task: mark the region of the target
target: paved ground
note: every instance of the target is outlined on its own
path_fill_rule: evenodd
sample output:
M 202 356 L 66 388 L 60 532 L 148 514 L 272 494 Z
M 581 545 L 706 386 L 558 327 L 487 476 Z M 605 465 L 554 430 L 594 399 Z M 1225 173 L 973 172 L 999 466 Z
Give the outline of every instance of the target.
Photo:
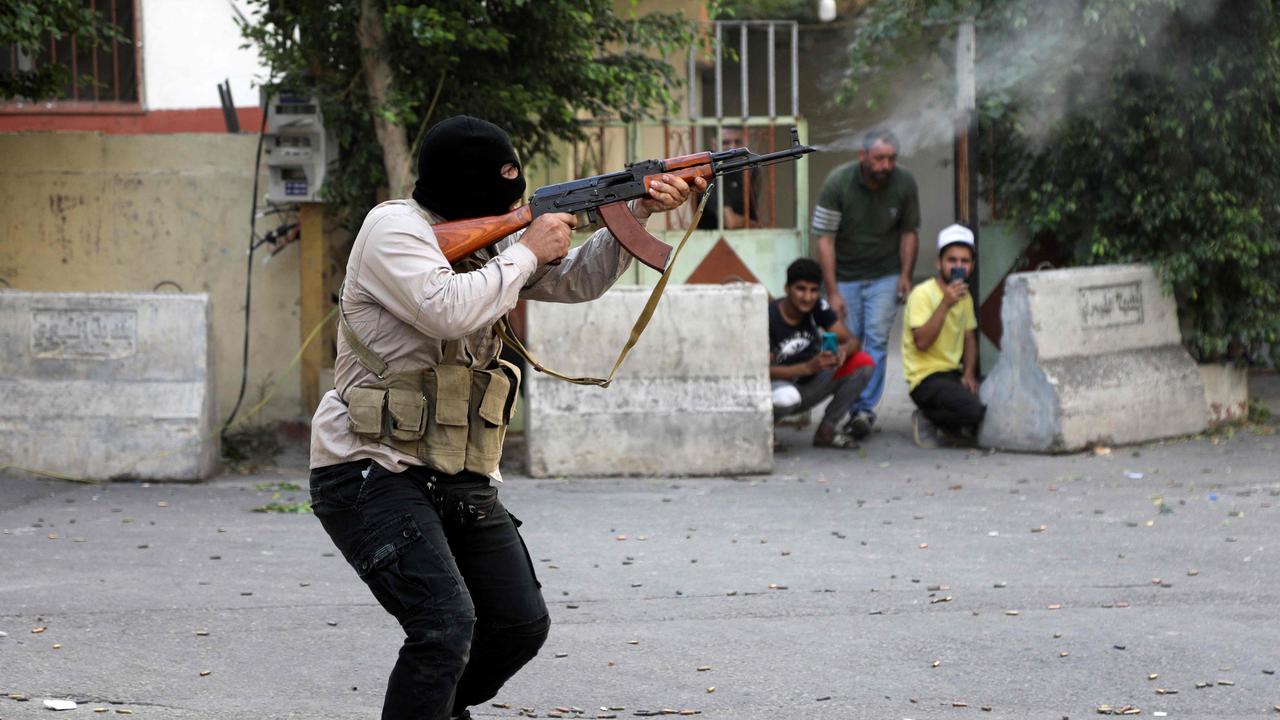
M 1275 617 L 1280 588 L 1280 476 L 1274 424 L 1099 454 L 1044 457 L 951 450 L 920 452 L 907 442 L 900 405 L 860 454 L 812 449 L 806 431 L 787 430 L 774 475 L 736 478 L 532 480 L 511 472 L 502 494 L 525 523 L 525 534 L 552 610 L 554 629 L 544 652 L 491 703 L 475 710 L 478 718 L 545 717 L 557 707 L 579 708 L 582 717 L 684 709 L 712 718 L 1081 718 L 1105 704 L 1176 718 L 1275 718 L 1280 691 L 1280 632 Z M 159 719 L 374 718 L 400 633 L 330 546 L 312 515 L 252 512 L 265 504 L 302 501 L 305 476 L 296 447 L 274 466 L 197 485 L 89 485 L 0 477 L 0 667 L 0 719 L 45 717 L 42 699 L 72 699 L 81 704 L 66 717 L 90 717 L 96 708 Z M 1274 375 L 1254 386 L 1280 399 Z

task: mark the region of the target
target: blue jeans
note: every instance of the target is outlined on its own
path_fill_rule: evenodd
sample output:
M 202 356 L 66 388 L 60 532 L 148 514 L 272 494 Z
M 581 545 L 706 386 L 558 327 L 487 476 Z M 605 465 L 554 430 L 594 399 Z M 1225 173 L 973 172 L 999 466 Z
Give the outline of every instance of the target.
M 861 339 L 864 351 L 875 361 L 873 373 L 866 387 L 849 409 L 851 415 L 859 411 L 873 411 L 883 394 L 887 348 L 897 308 L 897 274 L 869 280 L 838 282 L 838 290 L 848 307 L 848 313 L 844 321 L 852 335 Z

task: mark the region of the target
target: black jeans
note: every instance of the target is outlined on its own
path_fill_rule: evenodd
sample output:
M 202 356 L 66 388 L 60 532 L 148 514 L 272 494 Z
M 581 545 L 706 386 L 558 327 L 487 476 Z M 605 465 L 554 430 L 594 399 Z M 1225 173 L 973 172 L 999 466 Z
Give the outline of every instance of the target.
M 310 482 L 313 507 L 326 532 L 384 608 L 398 620 L 407 635 L 389 679 L 382 714 L 383 720 L 444 720 L 495 696 L 502 685 L 538 652 L 548 633 L 549 617 L 529 555 L 517 529 L 519 521 L 505 510 L 486 477 L 468 473 L 440 477 L 421 467 L 394 474 L 368 459 L 312 470 Z
M 985 415 L 985 408 L 978 396 L 963 385 L 960 371 L 951 371 L 932 374 L 923 379 L 910 394 L 911 399 L 929 421 L 951 434 L 962 434 L 966 431 L 975 432 Z

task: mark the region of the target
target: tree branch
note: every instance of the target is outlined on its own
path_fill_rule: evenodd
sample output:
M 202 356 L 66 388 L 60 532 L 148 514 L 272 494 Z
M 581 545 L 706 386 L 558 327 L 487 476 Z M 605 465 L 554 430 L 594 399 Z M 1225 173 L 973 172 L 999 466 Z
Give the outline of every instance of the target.
M 357 36 L 361 52 L 361 64 L 368 87 L 374 110 L 373 118 L 375 134 L 382 149 L 384 167 L 387 175 L 390 196 L 395 198 L 406 197 L 411 187 L 411 160 L 405 128 L 401 122 L 389 118 L 385 112 L 391 93 L 393 71 L 385 59 L 386 45 L 384 22 L 379 0 L 361 0 L 360 18 L 357 27 Z

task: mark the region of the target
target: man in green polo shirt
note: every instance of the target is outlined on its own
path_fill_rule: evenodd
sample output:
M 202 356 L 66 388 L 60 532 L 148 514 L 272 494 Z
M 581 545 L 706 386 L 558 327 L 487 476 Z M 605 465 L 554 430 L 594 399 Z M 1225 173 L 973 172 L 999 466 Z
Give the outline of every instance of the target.
M 838 291 L 830 294 L 830 305 L 875 362 L 875 371 L 867 386 L 849 410 L 850 418 L 845 431 L 859 440 L 870 433 L 875 420 L 874 410 L 883 392 L 887 350 L 898 303 L 904 301 L 912 286 L 911 277 L 917 256 L 920 215 L 917 186 L 911 174 L 895 166 L 900 143 L 888 129 L 876 128 L 865 133 L 857 162 L 839 166 L 826 178 L 811 219 L 825 286 Z

